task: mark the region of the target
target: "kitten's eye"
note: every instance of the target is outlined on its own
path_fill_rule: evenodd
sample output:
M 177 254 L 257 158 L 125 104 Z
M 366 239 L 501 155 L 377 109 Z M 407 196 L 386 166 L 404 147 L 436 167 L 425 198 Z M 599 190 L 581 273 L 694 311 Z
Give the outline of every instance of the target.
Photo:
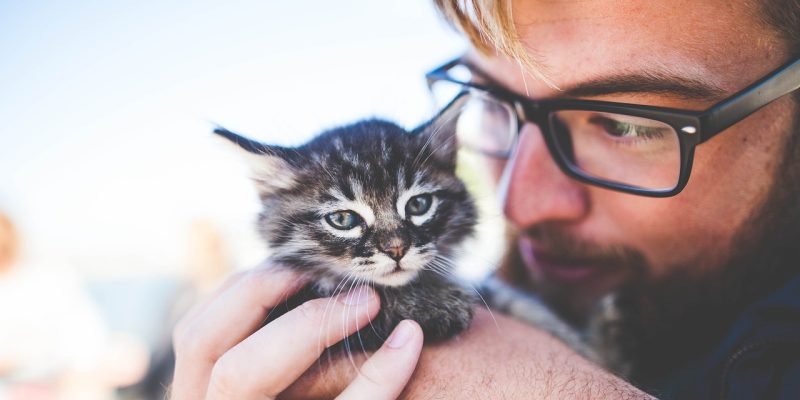
M 410 198 L 405 207 L 406 215 L 409 216 L 417 216 L 424 215 L 430 208 L 433 202 L 433 198 L 431 194 L 422 194 Z
M 362 223 L 362 219 L 359 215 L 352 211 L 345 210 L 343 211 L 339 211 L 328 214 L 325 217 L 326 222 L 336 229 L 343 230 L 350 230 L 356 227 Z

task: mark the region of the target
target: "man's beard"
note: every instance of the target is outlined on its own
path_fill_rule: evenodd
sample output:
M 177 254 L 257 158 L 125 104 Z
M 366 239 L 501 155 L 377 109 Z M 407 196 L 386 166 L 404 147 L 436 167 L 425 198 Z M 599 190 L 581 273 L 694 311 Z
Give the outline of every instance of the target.
M 607 255 L 620 263 L 627 272 L 626 280 L 613 291 L 613 309 L 609 312 L 608 302 L 598 302 L 592 309 L 574 302 L 556 289 L 530 282 L 515 245 L 500 274 L 509 282 L 525 282 L 569 322 L 585 332 L 600 354 L 607 356 L 607 367 L 636 381 L 644 383 L 663 377 L 712 351 L 745 308 L 778 288 L 800 272 L 800 136 L 799 131 L 787 140 L 785 154 L 777 170 L 771 191 L 734 237 L 727 262 L 710 270 L 694 265 L 672 265 L 667 274 L 655 278 L 649 275 L 643 256 L 632 249 L 607 249 Z M 550 242 L 550 247 L 570 252 L 591 252 L 558 231 L 557 227 L 542 225 L 528 230 L 525 234 Z

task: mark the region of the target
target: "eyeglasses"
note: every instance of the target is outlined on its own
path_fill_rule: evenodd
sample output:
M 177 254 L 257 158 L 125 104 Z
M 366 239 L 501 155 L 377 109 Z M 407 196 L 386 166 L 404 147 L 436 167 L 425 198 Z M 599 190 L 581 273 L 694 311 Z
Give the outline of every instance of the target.
M 538 125 L 551 155 L 564 173 L 582 182 L 618 191 L 652 197 L 667 197 L 677 195 L 688 182 L 695 148 L 769 103 L 800 88 L 800 58 L 794 59 L 739 92 L 703 111 L 699 111 L 613 102 L 569 99 L 553 99 L 533 100 L 499 87 L 479 83 L 475 80 L 491 81 L 488 75 L 461 58 L 457 58 L 425 74 L 433 96 L 447 107 L 459 107 L 453 121 L 460 146 L 497 158 L 508 158 L 514 149 L 521 127 L 528 122 Z

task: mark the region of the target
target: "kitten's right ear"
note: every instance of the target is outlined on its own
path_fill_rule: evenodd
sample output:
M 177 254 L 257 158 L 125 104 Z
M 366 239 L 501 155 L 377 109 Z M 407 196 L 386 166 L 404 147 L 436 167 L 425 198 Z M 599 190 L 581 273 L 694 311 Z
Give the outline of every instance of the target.
M 463 105 L 467 98 L 466 96 L 460 96 L 452 102 L 430 120 L 415 128 L 412 132 L 417 138 L 421 147 L 422 151 L 426 156 L 425 160 L 431 159 L 437 161 L 440 165 L 454 171 L 456 163 L 458 146 L 456 134 L 457 122 Z
M 289 152 L 286 148 L 267 145 L 241 136 L 222 127 L 218 126 L 212 132 L 225 139 L 225 142 L 234 145 L 238 153 L 242 155 L 252 171 L 252 178 L 256 184 L 259 195 L 263 199 L 282 189 L 289 189 L 293 187 L 296 179 L 294 170 L 287 160 Z

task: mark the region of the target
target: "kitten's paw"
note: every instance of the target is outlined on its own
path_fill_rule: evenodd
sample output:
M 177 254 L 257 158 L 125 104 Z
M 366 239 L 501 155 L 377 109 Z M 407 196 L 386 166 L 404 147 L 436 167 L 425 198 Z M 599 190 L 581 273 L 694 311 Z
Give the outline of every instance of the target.
M 432 305 L 431 309 L 419 314 L 422 318 L 417 320 L 422 328 L 426 342 L 435 342 L 448 339 L 462 332 L 468 328 L 473 318 L 473 311 L 474 297 L 462 291 L 448 295 L 438 304 Z
M 391 321 L 380 315 L 356 333 L 351 335 L 339 345 L 343 348 L 352 352 L 367 352 L 374 351 L 381 347 L 399 321 Z

